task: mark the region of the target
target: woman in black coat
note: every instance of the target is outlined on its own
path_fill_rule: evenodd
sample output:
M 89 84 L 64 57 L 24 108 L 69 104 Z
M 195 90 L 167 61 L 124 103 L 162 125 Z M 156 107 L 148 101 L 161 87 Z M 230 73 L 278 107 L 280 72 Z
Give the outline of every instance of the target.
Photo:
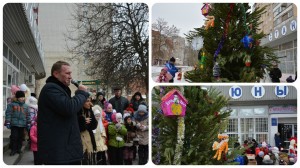
M 137 92 L 132 96 L 130 104 L 131 103 L 133 106 L 134 111 L 137 111 L 138 110 L 138 106 L 141 104 L 147 105 L 146 104 L 146 103 L 142 96 L 140 92 Z
M 81 137 L 83 147 L 84 157 L 82 161 L 82 164 L 85 165 L 90 165 L 95 164 L 96 160 L 95 158 L 94 151 L 96 151 L 96 145 L 95 138 L 93 132 L 93 130 L 97 128 L 98 123 L 95 117 L 91 108 L 92 106 L 91 98 L 88 98 L 84 104 L 82 109 L 79 113 L 78 111 L 78 120 Z
M 96 95 L 96 99 L 94 103 L 92 104 L 97 105 L 98 105 L 103 109 L 104 109 L 104 105 L 106 101 L 105 97 L 103 96 L 105 96 L 104 93 L 100 92 L 99 91 Z

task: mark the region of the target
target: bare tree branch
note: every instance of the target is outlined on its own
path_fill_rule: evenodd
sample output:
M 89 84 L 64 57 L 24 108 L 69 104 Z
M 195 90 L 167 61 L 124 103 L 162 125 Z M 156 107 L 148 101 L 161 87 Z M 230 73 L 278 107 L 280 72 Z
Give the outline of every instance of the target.
M 96 4 L 77 4 L 77 9 L 72 17 L 79 22 L 71 27 L 74 30 L 70 30 L 67 39 L 71 45 L 68 46 L 68 50 L 74 55 L 74 59 L 82 57 L 90 61 L 91 65 L 86 71 L 87 74 L 104 81 L 105 85 L 114 85 L 129 86 L 133 81 L 138 82 L 148 90 L 148 47 L 149 43 L 148 22 L 149 15 L 148 6 L 142 3 L 119 3 L 103 4 L 100 3 Z

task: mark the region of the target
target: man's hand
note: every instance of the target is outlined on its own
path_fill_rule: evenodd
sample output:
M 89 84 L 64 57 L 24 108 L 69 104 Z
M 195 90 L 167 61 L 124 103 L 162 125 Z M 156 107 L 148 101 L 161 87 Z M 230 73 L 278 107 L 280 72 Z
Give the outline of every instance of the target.
M 81 84 L 78 86 L 78 90 L 81 90 L 87 92 L 87 86 Z

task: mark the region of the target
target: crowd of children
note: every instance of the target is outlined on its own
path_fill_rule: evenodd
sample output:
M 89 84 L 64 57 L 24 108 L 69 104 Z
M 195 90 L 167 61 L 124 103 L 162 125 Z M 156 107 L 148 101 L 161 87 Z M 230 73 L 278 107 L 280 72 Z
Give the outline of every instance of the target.
M 146 164 L 148 160 L 148 111 L 146 103 L 138 91 L 133 97 L 130 103 L 124 112 L 123 117 L 120 112 L 116 112 L 111 104 L 104 100 L 103 102 L 103 93 L 97 94 L 97 101 L 93 102 L 91 96 L 87 99 L 82 108 L 77 114 L 78 121 L 83 148 L 83 158 L 80 164 L 87 165 L 104 165 L 108 164 L 113 165 L 132 165 L 137 153 L 138 153 L 138 164 Z M 5 126 L 9 129 L 11 129 L 10 144 L 11 151 L 10 155 L 12 156 L 17 153 L 21 153 L 22 142 L 24 139 L 24 131 L 27 130 L 30 144 L 30 148 L 33 152 L 35 166 L 40 164 L 38 157 L 37 119 L 38 109 L 37 100 L 34 94 L 28 96 L 28 88 L 22 85 L 23 88 L 16 86 L 12 86 L 12 96 L 5 112 Z
M 294 145 L 297 143 L 292 143 L 296 140 L 291 140 L 291 142 L 292 148 L 290 145 L 290 149 L 288 152 L 284 151 L 280 151 L 280 150 L 277 146 L 272 147 L 264 141 L 261 143 L 257 143 L 255 139 L 252 139 L 249 143 L 248 140 L 245 140 L 243 145 L 242 148 L 244 148 L 244 156 L 238 158 L 234 161 L 240 162 L 239 163 L 244 165 L 251 164 L 260 165 L 294 165 L 297 159 L 296 155 L 297 155 Z

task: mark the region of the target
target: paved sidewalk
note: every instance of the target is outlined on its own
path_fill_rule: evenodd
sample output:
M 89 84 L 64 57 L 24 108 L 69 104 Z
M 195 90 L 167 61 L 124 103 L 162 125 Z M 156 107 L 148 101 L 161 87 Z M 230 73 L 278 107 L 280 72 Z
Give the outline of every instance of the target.
M 33 153 L 29 148 L 27 141 L 23 141 L 23 145 L 21 151 L 23 152 L 20 154 L 16 154 L 13 156 L 11 156 L 9 155 L 11 151 L 9 148 L 9 142 L 10 130 L 5 127 L 3 127 L 3 160 L 6 165 L 34 165 L 34 160 Z M 133 161 L 133 165 L 137 165 L 138 163 L 138 155 L 137 153 L 137 158 Z
M 23 141 L 23 145 L 21 149 L 22 153 L 21 154 L 17 154 L 17 152 L 14 156 L 10 156 L 11 149 L 10 151 L 9 147 L 9 143 L 10 129 L 8 129 L 5 127 L 3 127 L 3 162 L 8 165 L 14 165 L 18 164 L 24 154 L 25 150 L 25 149 L 27 146 L 27 141 Z

